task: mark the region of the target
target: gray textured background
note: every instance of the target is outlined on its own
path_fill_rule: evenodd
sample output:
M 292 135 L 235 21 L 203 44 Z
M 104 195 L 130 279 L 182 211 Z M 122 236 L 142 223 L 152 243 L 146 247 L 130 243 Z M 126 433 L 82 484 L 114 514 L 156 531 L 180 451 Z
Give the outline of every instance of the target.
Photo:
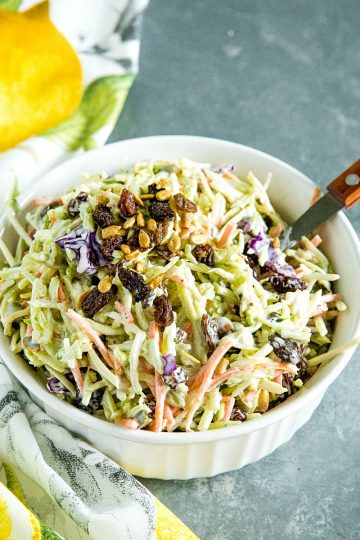
M 140 74 L 134 85 L 112 139 L 116 140 L 151 134 L 193 134 L 225 138 L 261 149 L 293 165 L 323 186 L 345 167 L 360 157 L 359 137 L 360 59 L 360 0 L 181 0 L 152 0 L 144 21 Z M 186 481 L 145 480 L 144 484 L 183 519 L 203 540 L 265 540 L 360 539 L 360 438 L 359 405 L 360 357 L 359 352 L 329 391 L 311 420 L 290 442 L 270 456 L 237 472 L 224 474 L 215 478 Z M 348 213 L 359 233 L 360 228 L 359 209 L 353 209 Z M 354 269 L 354 279 L 358 279 L 359 269 Z

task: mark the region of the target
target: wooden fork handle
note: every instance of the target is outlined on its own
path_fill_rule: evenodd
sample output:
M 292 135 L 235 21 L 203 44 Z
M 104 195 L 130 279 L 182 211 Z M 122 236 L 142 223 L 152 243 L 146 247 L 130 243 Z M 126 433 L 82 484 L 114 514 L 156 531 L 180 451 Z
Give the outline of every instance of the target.
M 346 170 L 342 173 L 327 186 L 327 190 L 340 201 L 345 208 L 349 208 L 351 207 L 360 201 L 360 160 L 358 160 Z

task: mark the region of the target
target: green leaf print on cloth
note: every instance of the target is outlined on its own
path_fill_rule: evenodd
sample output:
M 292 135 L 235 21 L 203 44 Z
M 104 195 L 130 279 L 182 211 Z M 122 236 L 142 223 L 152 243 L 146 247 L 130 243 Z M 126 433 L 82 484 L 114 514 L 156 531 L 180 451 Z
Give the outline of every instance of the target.
M 0 10 L 17 11 L 18 8 L 21 3 L 21 0 L 0 0 Z
M 82 148 L 86 150 L 96 146 L 93 135 L 106 125 L 115 123 L 118 116 L 122 109 L 129 90 L 136 75 L 131 74 L 100 77 L 87 86 L 80 105 L 71 118 L 59 125 L 44 132 L 43 136 L 64 147 L 68 151 L 74 151 Z

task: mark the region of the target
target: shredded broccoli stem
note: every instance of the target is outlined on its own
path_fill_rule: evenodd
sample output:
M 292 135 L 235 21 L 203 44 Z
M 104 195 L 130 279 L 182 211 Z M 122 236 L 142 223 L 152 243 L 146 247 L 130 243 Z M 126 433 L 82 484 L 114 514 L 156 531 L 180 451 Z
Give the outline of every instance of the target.
M 60 388 L 59 397 L 111 422 L 135 418 L 140 428 L 175 430 L 195 429 L 199 431 L 222 428 L 255 418 L 294 392 L 299 391 L 318 366 L 358 343 L 358 339 L 343 347 L 328 350 L 332 341 L 334 320 L 347 306 L 333 290 L 333 283 L 339 278 L 319 246 L 319 238 L 302 238 L 298 244 L 283 253 L 279 247 L 279 237 L 286 224 L 273 208 L 267 192 L 271 174 L 262 182 L 251 172 L 244 178 L 234 172 L 183 159 L 175 162 L 161 161 L 139 163 L 112 176 L 94 175 L 62 195 L 51 207 L 37 203 L 25 211 L 18 208 L 15 189 L 5 212 L 8 225 L 18 238 L 13 248 L 0 237 L 0 320 L 5 334 L 9 337 L 11 350 L 22 355 L 41 377 L 58 381 L 47 388 Z M 142 230 L 142 243 L 130 249 L 119 244 L 104 261 L 103 245 L 112 225 L 121 230 L 124 245 L 129 246 L 132 235 Z M 108 281 L 117 293 L 92 313 L 83 312 L 85 295 L 91 290 L 101 296 L 102 286 Z M 121 279 L 115 264 L 138 273 L 148 294 L 140 299 Z M 125 188 L 136 196 L 136 215 L 124 217 L 120 207 Z M 165 323 L 157 319 L 154 300 L 162 295 L 170 305 L 171 319 Z M 173 216 L 150 221 L 150 209 L 158 199 Z M 101 224 L 95 210 L 99 204 L 107 206 L 109 225 Z M 82 316 L 77 330 L 66 314 L 70 309 Z M 180 192 L 192 209 L 181 209 L 173 196 Z M 159 241 L 154 239 L 161 222 L 167 224 Z M 232 341 L 223 353 L 224 334 Z M 59 239 L 64 237 L 70 242 L 63 248 Z M 69 209 L 70 203 L 76 209 L 72 215 Z M 278 278 L 278 290 L 271 279 Z M 274 340 L 281 344 L 274 348 Z

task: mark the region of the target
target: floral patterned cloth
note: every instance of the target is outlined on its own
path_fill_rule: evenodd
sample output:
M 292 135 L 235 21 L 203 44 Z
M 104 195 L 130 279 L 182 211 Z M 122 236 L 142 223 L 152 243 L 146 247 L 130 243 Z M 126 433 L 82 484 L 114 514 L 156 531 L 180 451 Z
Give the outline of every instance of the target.
M 74 153 L 100 146 L 106 142 L 122 109 L 129 89 L 137 73 L 140 43 L 141 17 L 149 0 L 79 0 L 50 0 L 50 18 L 61 33 L 66 37 L 77 53 L 81 63 L 83 73 L 84 89 L 83 97 L 80 105 L 70 119 L 38 136 L 30 138 L 12 149 L 0 154 L 0 177 L 3 185 L 10 185 L 17 178 L 20 189 L 24 188 L 49 169 L 62 162 Z M 0 10 L 4 8 L 22 10 L 32 7 L 38 1 L 32 0 L 0 0 Z

